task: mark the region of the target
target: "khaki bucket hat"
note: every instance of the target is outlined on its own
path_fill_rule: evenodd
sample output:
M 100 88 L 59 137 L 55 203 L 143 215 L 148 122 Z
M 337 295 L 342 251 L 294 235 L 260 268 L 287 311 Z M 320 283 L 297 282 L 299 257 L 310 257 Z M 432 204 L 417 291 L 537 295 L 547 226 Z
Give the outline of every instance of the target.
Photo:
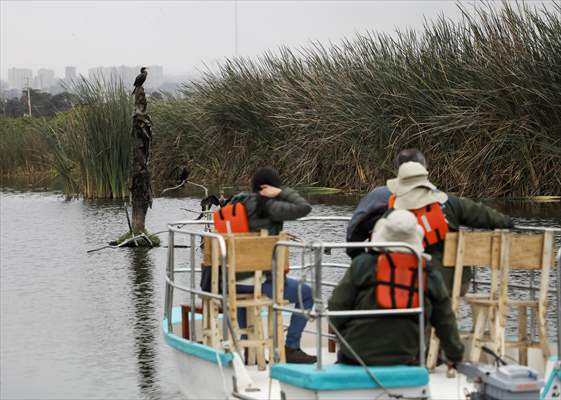
M 399 169 L 397 178 L 391 179 L 386 182 L 389 189 L 395 196 L 394 208 L 410 210 L 417 209 L 436 202 L 443 203 L 447 201 L 448 197 L 445 193 L 438 190 L 435 185 L 428 180 L 428 172 L 424 166 L 417 162 L 406 162 L 401 165 Z
M 428 180 L 428 172 L 424 166 L 417 162 L 405 162 L 399 168 L 397 178 L 387 180 L 387 185 L 391 192 L 399 196 L 408 192 L 417 187 L 423 187 L 431 189 L 436 189 L 436 186 Z
M 423 243 L 424 231 L 418 223 L 414 214 L 406 210 L 395 210 L 386 217 L 379 220 L 375 226 L 371 239 L 372 242 L 404 242 L 412 246 L 420 254 L 424 252 Z M 396 247 L 388 250 L 394 252 L 410 253 L 409 249 Z

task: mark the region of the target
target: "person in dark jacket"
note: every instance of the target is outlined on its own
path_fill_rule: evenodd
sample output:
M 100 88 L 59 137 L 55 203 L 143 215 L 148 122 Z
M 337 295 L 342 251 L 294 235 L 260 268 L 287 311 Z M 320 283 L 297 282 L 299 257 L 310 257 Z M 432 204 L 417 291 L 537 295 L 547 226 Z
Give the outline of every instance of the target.
M 266 229 L 270 235 L 278 235 L 283 228 L 283 221 L 294 220 L 305 216 L 311 212 L 311 205 L 294 190 L 283 186 L 278 172 L 271 168 L 265 167 L 257 170 L 251 181 L 252 192 L 239 194 L 233 197 L 231 202 L 242 202 L 246 208 L 250 231 L 258 232 L 262 229 Z M 297 314 L 292 314 L 285 342 L 285 351 L 287 363 L 315 363 L 318 358 L 307 354 L 301 350 L 300 345 L 301 336 L 307 322 L 306 318 Z M 284 299 L 294 304 L 300 309 L 299 292 L 300 290 L 303 308 L 309 311 L 313 306 L 312 289 L 308 284 L 301 284 L 297 279 L 285 278 Z M 238 283 L 237 287 L 238 293 L 253 292 L 253 282 L 247 282 L 243 275 L 237 274 Z M 267 274 L 267 279 L 262 285 L 262 292 L 272 298 L 272 283 L 270 274 Z M 240 326 L 246 326 L 246 317 L 245 312 L 240 312 L 239 317 Z
M 331 317 L 330 321 L 340 333 L 348 344 L 366 365 L 390 365 L 403 364 L 410 365 L 419 363 L 419 326 L 417 317 L 393 315 L 378 317 Z M 328 304 L 329 311 L 360 310 L 371 310 L 381 308 L 377 301 L 377 291 L 380 287 L 376 280 L 376 270 L 378 266 L 378 257 L 381 253 L 376 249 L 353 258 L 351 266 L 333 292 Z M 427 262 L 426 267 L 427 275 L 424 302 L 425 317 L 435 329 L 449 362 L 453 364 L 462 360 L 464 347 L 461 343 L 449 295 L 438 269 Z M 422 253 L 423 230 L 417 223 L 415 216 L 409 211 L 399 210 L 378 221 L 372 238 L 373 242 L 391 241 L 408 243 Z M 341 342 L 338 357 L 339 362 L 350 364 L 358 364 L 351 350 Z M 408 251 L 398 247 L 386 249 L 391 254 Z
M 388 208 L 388 203 L 391 193 L 387 186 L 378 186 L 361 199 L 355 210 L 347 227 L 346 240 L 349 242 L 359 242 L 368 240 L 375 224 L 384 214 Z M 406 162 L 413 161 L 418 162 L 427 167 L 425 156 L 418 150 L 413 148 L 403 150 L 398 153 L 394 161 L 395 169 L 397 171 L 400 165 Z M 364 251 L 362 249 L 350 248 L 345 251 L 350 257 L 354 257 Z
M 510 217 L 502 214 L 491 208 L 467 198 L 459 197 L 439 191 L 428 179 L 428 172 L 422 164 L 415 162 L 407 162 L 400 166 L 397 178 L 388 180 L 387 185 L 389 189 L 395 196 L 393 207 L 396 210 L 417 210 L 435 203 L 440 204 L 448 231 L 458 231 L 461 226 L 482 229 L 509 229 L 514 227 L 514 223 Z M 440 269 L 447 288 L 451 293 L 453 282 L 454 268 L 442 268 L 442 261 L 445 235 L 443 235 L 438 242 L 426 247 L 425 252 L 431 255 L 433 266 Z M 468 290 L 471 277 L 471 269 L 465 268 L 463 272 L 461 294 L 464 295 Z

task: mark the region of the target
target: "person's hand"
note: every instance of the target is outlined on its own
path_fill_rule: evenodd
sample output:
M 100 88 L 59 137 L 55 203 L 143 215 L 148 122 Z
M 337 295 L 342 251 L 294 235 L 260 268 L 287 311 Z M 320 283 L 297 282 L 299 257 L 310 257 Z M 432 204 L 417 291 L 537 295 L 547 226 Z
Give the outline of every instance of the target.
M 261 185 L 261 189 L 259 193 L 262 196 L 269 198 L 274 198 L 278 196 L 281 192 L 281 189 L 270 185 L 264 184 L 266 185 Z

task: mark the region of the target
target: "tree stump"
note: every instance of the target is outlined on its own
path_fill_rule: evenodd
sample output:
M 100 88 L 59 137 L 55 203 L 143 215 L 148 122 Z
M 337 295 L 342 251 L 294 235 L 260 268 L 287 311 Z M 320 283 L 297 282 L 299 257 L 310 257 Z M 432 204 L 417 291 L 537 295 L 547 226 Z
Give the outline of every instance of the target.
M 145 231 L 145 220 L 148 209 L 152 207 L 152 192 L 151 179 L 148 167 L 151 149 L 152 129 L 152 123 L 150 117 L 147 112 L 147 102 L 143 86 L 138 86 L 135 91 L 135 110 L 133 115 L 132 132 L 132 152 L 131 165 L 129 179 L 130 185 L 129 187 L 132 206 L 132 227 L 134 233 L 139 233 Z

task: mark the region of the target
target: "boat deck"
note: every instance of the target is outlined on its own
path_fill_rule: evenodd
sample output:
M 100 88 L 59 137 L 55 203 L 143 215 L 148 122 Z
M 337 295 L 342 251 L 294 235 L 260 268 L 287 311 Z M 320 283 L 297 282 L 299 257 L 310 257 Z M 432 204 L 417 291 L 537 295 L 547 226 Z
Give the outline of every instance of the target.
M 430 375 L 430 388 L 431 398 L 435 400 L 444 400 L 461 399 L 465 398 L 464 392 L 473 390 L 473 385 L 466 381 L 465 376 L 458 374 L 453 378 L 447 378 L 447 367 L 443 365 L 435 369 Z M 259 391 L 245 392 L 244 394 L 252 398 L 261 400 L 276 399 L 281 400 L 281 391 L 280 384 L 277 380 L 270 379 L 269 370 L 262 371 L 258 371 L 256 366 L 251 366 L 247 368 L 250 375 Z M 335 353 L 330 353 L 324 348 L 323 357 L 324 364 L 330 364 L 335 363 L 336 359 Z M 315 348 L 304 348 L 303 350 L 310 354 L 315 354 Z

